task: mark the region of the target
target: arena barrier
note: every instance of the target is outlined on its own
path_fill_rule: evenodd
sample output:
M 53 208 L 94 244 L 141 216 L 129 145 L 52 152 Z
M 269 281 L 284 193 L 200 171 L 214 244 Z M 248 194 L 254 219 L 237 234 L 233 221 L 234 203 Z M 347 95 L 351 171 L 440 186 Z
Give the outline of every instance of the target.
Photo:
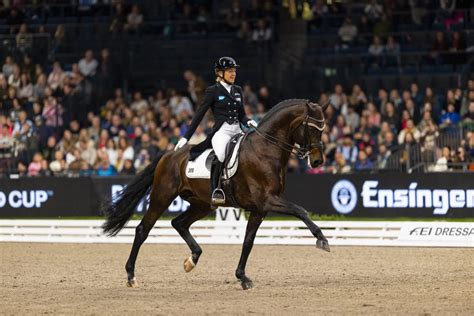
M 373 246 L 409 246 L 432 247 L 474 247 L 474 223 L 454 222 L 386 222 L 376 221 L 372 222 L 352 221 L 317 221 L 329 241 L 330 245 Z M 0 220 L 0 242 L 40 242 L 63 243 L 132 243 L 138 221 L 130 221 L 122 231 L 116 237 L 110 238 L 103 235 L 101 230 L 102 220 Z M 268 220 L 263 222 L 255 240 L 255 244 L 280 245 L 315 245 L 315 240 L 303 223 L 298 221 L 274 221 Z M 191 232 L 198 242 L 204 244 L 242 244 L 246 225 L 246 221 L 221 221 L 207 220 L 196 222 L 191 228 Z M 148 243 L 178 244 L 185 243 L 172 227 L 169 221 L 158 221 L 147 239 Z

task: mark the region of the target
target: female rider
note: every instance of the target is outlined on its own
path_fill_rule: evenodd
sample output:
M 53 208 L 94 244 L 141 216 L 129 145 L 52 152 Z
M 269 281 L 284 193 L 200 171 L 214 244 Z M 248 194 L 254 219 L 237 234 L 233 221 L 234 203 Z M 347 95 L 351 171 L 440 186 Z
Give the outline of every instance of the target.
M 210 86 L 206 89 L 203 103 L 198 108 L 189 128 L 183 137 L 176 144 L 175 151 L 184 146 L 192 136 L 208 109 L 211 108 L 214 118 L 215 124 L 212 129 L 206 140 L 192 148 L 190 154 L 190 160 L 194 160 L 200 154 L 212 145 L 215 155 L 211 168 L 211 205 L 220 205 L 225 204 L 225 196 L 223 191 L 219 187 L 219 181 L 225 156 L 226 146 L 232 137 L 241 132 L 240 123 L 250 127 L 257 127 L 257 123 L 253 120 L 249 120 L 245 115 L 243 105 L 243 93 L 241 87 L 234 84 L 236 76 L 236 68 L 239 67 L 233 58 L 229 57 L 221 57 L 215 63 L 216 84 Z

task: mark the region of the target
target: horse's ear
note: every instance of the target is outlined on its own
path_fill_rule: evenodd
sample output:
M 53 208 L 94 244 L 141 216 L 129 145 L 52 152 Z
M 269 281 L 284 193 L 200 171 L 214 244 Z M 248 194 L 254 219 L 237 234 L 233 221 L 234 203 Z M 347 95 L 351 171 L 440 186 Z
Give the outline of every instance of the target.
M 322 108 L 321 106 L 323 112 L 325 112 L 328 107 L 330 103 L 330 101 L 327 101 L 323 106 L 322 104 Z

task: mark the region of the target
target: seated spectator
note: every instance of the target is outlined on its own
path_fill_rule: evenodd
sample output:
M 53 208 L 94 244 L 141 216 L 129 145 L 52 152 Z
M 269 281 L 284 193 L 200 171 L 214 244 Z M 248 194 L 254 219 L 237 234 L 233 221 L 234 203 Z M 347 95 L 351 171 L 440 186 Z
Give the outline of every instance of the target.
M 51 73 L 49 74 L 48 79 L 48 83 L 50 87 L 54 91 L 62 87 L 63 82 L 66 75 L 61 66 L 59 62 L 55 62 L 53 65 L 53 69 Z
M 341 174 L 349 173 L 351 170 L 351 166 L 347 163 L 345 158 L 343 154 L 340 152 L 336 151 L 333 164 L 331 169 L 333 174 L 334 173 Z
M 355 130 L 359 125 L 360 117 L 358 113 L 356 112 L 354 107 L 352 106 L 348 106 L 347 109 L 347 113 L 345 114 L 345 118 L 348 126 L 350 127 L 351 131 L 355 131 Z
M 391 155 L 391 151 L 388 149 L 386 145 L 382 143 L 382 144 L 379 145 L 378 149 L 378 153 L 376 163 L 376 167 L 380 169 L 386 169 L 388 166 L 388 161 Z
M 463 115 L 462 120 L 463 123 L 473 123 L 474 121 L 474 100 L 472 101 L 470 101 L 468 111 L 467 113 Z
M 54 159 L 49 165 L 49 169 L 54 173 L 52 174 L 58 175 L 63 174 L 66 170 L 67 168 L 66 161 L 64 158 L 64 154 L 62 151 L 58 150 L 54 153 Z
M 117 2 L 114 8 L 114 12 L 112 17 L 112 21 L 109 27 L 109 31 L 113 33 L 117 33 L 121 32 L 124 28 L 124 27 L 127 22 L 126 14 L 125 13 L 124 6 L 122 2 Z
M 349 105 L 354 107 L 355 111 L 360 114 L 362 110 L 367 103 L 368 101 L 366 96 L 364 92 L 358 84 L 353 85 L 352 94 L 348 97 Z
M 21 74 L 20 67 L 16 64 L 14 64 L 13 67 L 13 71 L 8 78 L 8 85 L 16 89 L 19 89 L 21 84 Z
M 383 45 L 381 40 L 379 36 L 374 36 L 372 44 L 369 47 L 368 51 L 369 55 L 366 68 L 371 67 L 379 68 L 382 66 L 383 62 L 384 45 Z
M 362 151 L 359 151 L 358 158 L 355 163 L 354 166 L 354 170 L 356 171 L 360 171 L 369 170 L 373 169 L 374 165 L 368 158 L 368 157 L 365 151 L 364 150 L 360 150 Z
M 438 31 L 436 34 L 434 42 L 430 53 L 428 56 L 428 62 L 432 64 L 439 64 L 443 63 L 444 54 L 448 49 L 448 45 L 445 39 L 445 36 L 443 32 Z
M 133 160 L 129 159 L 125 159 L 123 166 L 123 167 L 120 172 L 120 175 L 135 175 L 136 173 L 136 171 L 133 164 Z
M 143 24 L 144 20 L 143 14 L 140 11 L 140 10 L 139 6 L 135 4 L 135 5 L 132 6 L 132 10 L 131 11 L 127 16 L 127 22 L 124 27 L 124 29 L 129 31 L 130 32 L 136 32 L 140 30 Z
M 367 4 L 364 9 L 364 12 L 372 23 L 379 21 L 384 13 L 384 11 L 382 5 L 378 4 L 376 0 L 370 0 Z
M 133 96 L 133 101 L 130 106 L 131 109 L 137 113 L 137 115 L 141 116 L 142 115 L 148 110 L 149 106 L 148 102 L 143 98 L 141 93 L 140 91 L 136 91 Z
M 33 86 L 30 81 L 29 77 L 27 73 L 23 73 L 22 75 L 21 73 L 21 83 L 20 88 L 18 92 L 18 97 L 24 101 L 32 101 L 33 99 Z
M 451 155 L 451 148 L 448 146 L 444 146 L 442 149 L 442 153 L 441 157 L 437 160 L 435 165 L 433 169 L 433 171 L 438 172 L 443 172 L 448 171 L 450 167 L 450 163 L 452 162 Z
M 347 98 L 343 90 L 343 88 L 341 84 L 336 84 L 334 88 L 334 92 L 329 96 L 329 100 L 331 105 L 336 111 L 338 114 L 341 110 L 345 100 L 347 100 Z
M 357 159 L 358 152 L 357 148 L 353 143 L 352 138 L 353 134 L 345 134 L 343 139 L 342 144 L 337 147 L 336 152 L 341 152 L 344 157 L 344 159 L 352 165 L 354 164 Z
M 173 89 L 171 92 L 169 102 L 170 107 L 173 115 L 178 117 L 181 116 L 184 111 L 186 111 L 188 115 L 192 116 L 194 112 L 193 109 L 192 104 L 188 97 L 183 96 L 175 90 Z
M 355 40 L 357 36 L 358 32 L 357 26 L 355 26 L 352 22 L 351 18 L 347 17 L 346 18 L 340 28 L 339 27 L 338 33 L 340 40 L 340 49 L 346 49 L 352 46 L 353 46 Z
M 395 40 L 393 36 L 389 36 L 387 39 L 387 44 L 386 44 L 384 49 L 385 57 L 385 66 L 388 67 L 395 67 L 399 68 L 401 63 L 400 62 L 400 46 Z
M 252 33 L 252 41 L 258 43 L 262 44 L 266 43 L 270 41 L 272 37 L 272 31 L 271 27 L 267 25 L 267 22 L 263 19 L 259 19 L 257 22 L 256 26 Z
M 31 162 L 28 166 L 28 176 L 32 177 L 36 177 L 41 175 L 41 172 L 43 168 L 43 158 L 40 153 L 35 153 Z
M 391 102 L 387 102 L 385 106 L 385 115 L 382 115 L 382 122 L 387 122 L 392 130 L 394 131 L 398 131 L 400 126 L 400 120 L 398 114 L 397 114 L 394 106 Z
M 439 123 L 441 128 L 448 128 L 453 127 L 459 123 L 460 122 L 460 118 L 459 114 L 455 112 L 455 108 L 454 104 L 450 103 L 449 103 L 447 108 L 447 112 L 442 115 Z
M 107 155 L 105 154 L 106 155 L 102 155 L 101 159 L 97 168 L 97 175 L 100 176 L 112 176 L 117 175 L 117 172 L 115 168 L 110 162 Z
M 37 80 L 35 85 L 34 85 L 32 90 L 33 94 L 32 97 L 34 101 L 42 100 L 45 96 L 45 91 L 48 85 L 46 76 L 43 74 L 42 74 L 37 77 Z
M 91 77 L 95 75 L 98 67 L 98 61 L 94 58 L 93 51 L 89 49 L 85 52 L 84 57 L 79 61 L 78 66 L 80 73 L 86 77 Z
M 407 121 L 406 128 L 402 129 L 399 134 L 398 137 L 398 142 L 399 144 L 403 144 L 407 133 L 410 133 L 416 142 L 418 142 L 420 139 L 421 135 L 420 131 L 416 128 L 412 119 L 408 119 Z
M 13 57 L 8 55 L 5 59 L 5 62 L 2 67 L 2 71 L 5 78 L 8 80 L 8 79 L 13 72 L 15 63 L 14 62 Z

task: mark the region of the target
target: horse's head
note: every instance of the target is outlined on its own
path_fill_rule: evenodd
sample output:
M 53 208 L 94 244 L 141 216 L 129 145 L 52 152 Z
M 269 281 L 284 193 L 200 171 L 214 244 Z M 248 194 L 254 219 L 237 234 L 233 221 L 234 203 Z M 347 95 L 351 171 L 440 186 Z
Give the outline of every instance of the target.
M 307 159 L 309 167 L 315 168 L 321 165 L 324 161 L 324 145 L 321 139 L 324 131 L 326 127 L 324 113 L 330 103 L 327 103 L 322 106 L 307 101 L 305 114 L 293 134 L 293 138 L 299 153 L 300 158 Z

